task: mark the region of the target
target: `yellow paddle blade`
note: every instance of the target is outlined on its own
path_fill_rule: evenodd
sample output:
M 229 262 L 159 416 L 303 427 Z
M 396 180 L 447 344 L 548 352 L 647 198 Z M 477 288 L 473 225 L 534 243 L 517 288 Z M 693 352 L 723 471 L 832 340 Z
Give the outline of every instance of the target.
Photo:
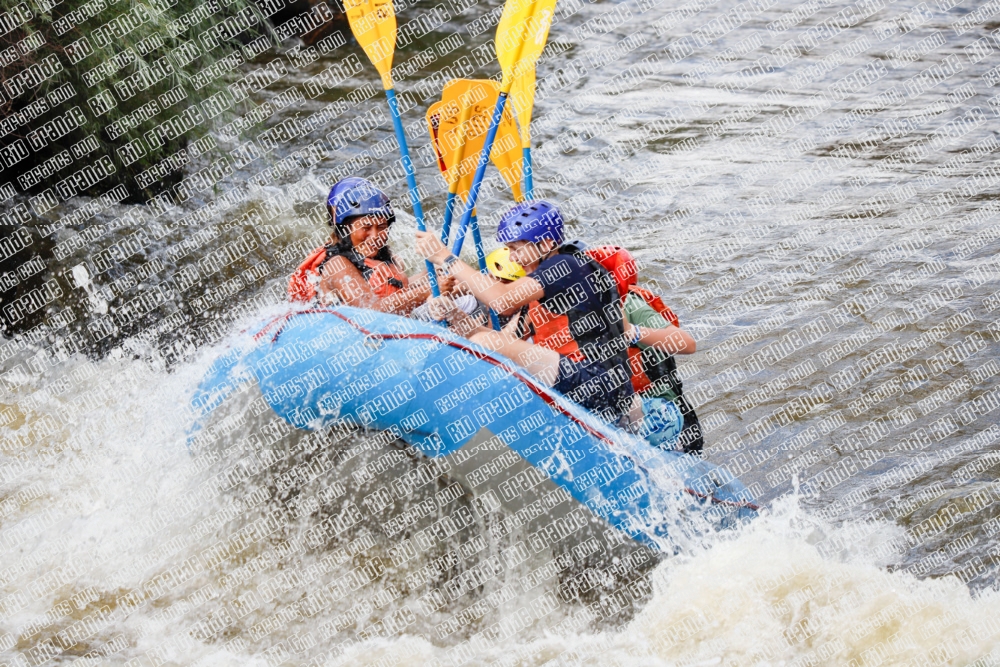
M 514 79 L 529 69 L 534 67 L 544 48 L 554 14 L 556 0 L 508 0 L 505 6 L 497 29 L 495 41 L 497 55 L 503 74 L 501 91 L 510 91 Z
M 458 100 L 447 100 L 448 105 L 457 106 L 459 110 L 457 123 L 449 138 L 452 145 L 450 164 L 461 165 L 466 155 L 467 144 L 466 139 L 470 130 L 470 121 L 476 106 L 474 100 L 478 99 L 480 95 L 489 95 L 488 91 L 481 89 L 474 89 L 459 95 Z M 450 184 L 449 192 L 457 193 L 461 188 L 463 200 L 471 185 L 471 175 L 461 179 L 460 169 L 451 169 L 447 177 Z
M 442 152 L 448 172 L 446 178 L 453 187 L 450 191 L 455 192 L 464 199 L 471 187 L 473 177 L 484 142 L 489 123 L 489 118 L 498 95 L 496 83 L 490 80 L 473 80 L 461 79 L 450 81 L 444 88 L 442 95 L 443 110 L 452 112 L 442 114 L 439 134 Z
M 494 144 L 491 150 L 491 159 L 510 188 L 516 203 L 525 200 L 521 187 L 523 164 L 523 154 L 516 125 L 512 115 L 506 110 Z
M 536 85 L 536 70 L 533 66 L 515 78 L 510 93 L 510 100 L 514 107 L 520 129 L 521 145 L 525 148 L 531 148 L 531 134 L 530 125 L 533 111 L 533 107 Z
M 473 178 L 489 127 L 499 91 L 497 84 L 491 80 L 472 80 L 460 79 L 450 81 L 444 88 L 442 101 L 436 109 L 440 116 L 438 123 L 438 140 L 447 172 L 446 179 L 455 189 L 448 188 L 465 199 L 471 187 Z M 509 110 L 504 111 L 490 157 L 514 192 L 515 199 L 520 201 L 522 197 L 520 186 L 522 166 L 522 157 L 516 124 Z
M 345 0 L 346 15 L 353 34 L 381 76 L 384 89 L 388 90 L 393 88 L 391 73 L 392 63 L 396 39 L 396 18 L 391 0 Z

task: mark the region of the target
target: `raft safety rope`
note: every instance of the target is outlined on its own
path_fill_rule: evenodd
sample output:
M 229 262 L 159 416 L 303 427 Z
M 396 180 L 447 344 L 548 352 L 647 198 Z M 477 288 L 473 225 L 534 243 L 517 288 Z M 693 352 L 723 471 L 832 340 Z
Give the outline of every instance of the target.
M 621 450 L 619 446 L 601 432 L 593 428 L 559 404 L 549 392 L 539 386 L 537 381 L 505 363 L 490 354 L 453 340 L 448 339 L 432 333 L 382 333 L 370 331 L 337 310 L 324 308 L 310 308 L 291 312 L 273 318 L 253 338 L 257 341 L 278 323 L 278 327 L 271 339 L 270 344 L 275 343 L 290 319 L 298 315 L 319 314 L 328 314 L 333 315 L 348 324 L 367 337 L 382 340 L 431 340 L 470 353 L 478 359 L 503 369 L 523 383 L 548 405 L 573 421 L 592 435 L 602 441 L 615 453 L 628 459 L 639 469 L 650 475 L 651 471 L 629 453 Z M 684 492 L 702 500 L 710 500 L 712 503 L 759 511 L 759 505 L 749 502 L 737 502 L 717 498 L 713 495 L 697 491 L 684 486 Z

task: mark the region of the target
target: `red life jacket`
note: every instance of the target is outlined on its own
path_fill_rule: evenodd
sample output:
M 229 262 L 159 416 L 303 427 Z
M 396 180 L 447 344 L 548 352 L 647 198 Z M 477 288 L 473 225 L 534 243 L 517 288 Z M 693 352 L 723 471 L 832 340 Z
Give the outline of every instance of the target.
M 624 302 L 628 294 L 634 294 L 640 297 L 652 308 L 674 326 L 679 326 L 678 318 L 659 296 L 637 285 L 637 268 L 634 258 L 627 250 L 618 246 L 599 246 L 586 250 L 588 254 L 610 272 L 615 281 L 619 294 Z M 640 392 L 650 387 L 652 383 L 671 374 L 675 377 L 676 365 L 672 356 L 667 356 L 651 350 L 641 351 L 636 345 L 628 348 L 629 364 L 632 375 L 632 384 L 635 391 Z M 679 395 L 679 382 L 675 392 Z
M 317 298 L 317 287 L 320 276 L 320 270 L 327 261 L 337 254 L 333 245 L 316 248 L 291 275 L 288 290 L 289 300 L 297 302 L 308 302 Z M 408 287 L 408 277 L 392 262 L 385 262 L 368 257 L 362 258 L 355 256 L 355 258 L 345 257 L 361 272 L 375 295 L 380 298 L 385 298 Z
M 672 310 L 662 301 L 662 298 L 648 290 L 637 285 L 630 285 L 628 292 L 639 296 L 652 308 L 666 319 L 674 326 L 679 327 L 679 320 Z

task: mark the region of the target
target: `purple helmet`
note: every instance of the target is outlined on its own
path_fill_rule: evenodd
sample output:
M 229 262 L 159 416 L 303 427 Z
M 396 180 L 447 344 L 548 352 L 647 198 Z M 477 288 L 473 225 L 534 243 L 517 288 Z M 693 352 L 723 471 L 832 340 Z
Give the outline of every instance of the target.
M 505 213 L 500 220 L 496 236 L 497 241 L 505 244 L 520 240 L 537 242 L 545 238 L 551 239 L 557 244 L 562 244 L 564 223 L 558 208 L 554 205 L 544 200 L 536 200 L 519 203 Z
M 390 224 L 396 219 L 389 199 L 383 191 L 366 179 L 352 176 L 338 181 L 331 190 L 328 197 L 328 205 L 334 209 L 334 222 L 336 226 L 348 224 L 352 218 L 368 215 L 380 216 L 388 220 Z

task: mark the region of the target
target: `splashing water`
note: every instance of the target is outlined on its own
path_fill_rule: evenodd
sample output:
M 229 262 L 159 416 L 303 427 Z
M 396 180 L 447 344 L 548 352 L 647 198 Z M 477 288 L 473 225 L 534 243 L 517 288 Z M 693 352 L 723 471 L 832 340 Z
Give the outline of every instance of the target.
M 529 590 L 520 582 L 554 557 L 550 552 L 510 568 L 470 597 L 428 602 L 419 578 L 442 580 L 472 572 L 503 555 L 511 542 L 493 539 L 485 527 L 473 528 L 456 541 L 402 565 L 363 523 L 329 541 L 312 539 L 346 499 L 361 500 L 367 489 L 353 487 L 342 469 L 311 483 L 295 478 L 306 491 L 291 496 L 285 482 L 317 436 L 292 432 L 279 448 L 289 452 L 288 462 L 245 471 L 236 485 L 220 484 L 220 471 L 244 437 L 260 428 L 234 429 L 219 448 L 218 462 L 191 456 L 185 444 L 192 417 L 186 402 L 215 350 L 168 373 L 151 353 L 143 357 L 112 355 L 98 362 L 74 357 L 60 363 L 58 375 L 24 376 L 20 390 L 4 402 L 17 417 L 11 428 L 22 438 L 4 440 L 6 494 L 0 503 L 4 517 L 0 643 L 5 661 L 88 656 L 84 663 L 167 660 L 179 664 L 303 664 L 321 657 L 342 665 L 443 664 L 801 665 L 892 664 L 966 664 L 1000 650 L 1000 597 L 992 590 L 975 597 L 956 576 L 924 581 L 884 568 L 894 555 L 880 548 L 903 530 L 893 524 L 831 523 L 811 515 L 794 495 L 781 499 L 759 519 L 735 531 L 705 534 L 686 542 L 683 554 L 659 562 L 649 575 L 654 590 L 616 623 L 599 623 L 593 603 L 559 598 L 557 584 Z M 443 636 L 439 624 L 468 609 L 469 622 Z M 363 571 L 392 563 L 375 586 L 365 588 Z M 377 629 L 402 625 L 403 634 L 386 639 Z M 349 639 L 346 629 L 368 628 L 360 640 Z M 347 439 L 363 446 L 368 436 L 354 434 Z M 273 520 L 278 505 L 294 509 Z M 623 588 L 607 592 L 632 601 Z M 418 493 L 410 508 L 428 496 Z

